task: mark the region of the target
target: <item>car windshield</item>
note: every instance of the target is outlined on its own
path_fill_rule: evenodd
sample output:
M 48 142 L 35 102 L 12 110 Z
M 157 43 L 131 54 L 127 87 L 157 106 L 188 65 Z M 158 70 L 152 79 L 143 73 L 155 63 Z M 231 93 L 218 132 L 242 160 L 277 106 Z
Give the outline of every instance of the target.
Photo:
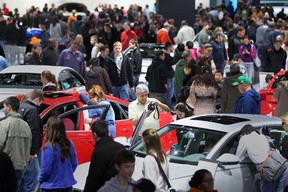
M 157 131 L 161 139 L 161 144 L 165 153 L 169 155 L 170 159 L 170 162 L 181 163 L 194 164 L 198 164 L 199 159 L 204 157 L 211 151 L 214 146 L 226 133 L 213 130 L 210 130 L 197 127 L 193 127 L 191 126 L 187 127 L 181 126 L 183 127 L 172 125 L 171 124 L 164 127 Z M 145 157 L 146 153 L 142 141 L 132 148 L 132 150 L 136 155 L 141 157 Z
M 13 88 L 32 88 L 30 87 L 37 88 L 41 88 L 42 86 L 41 79 L 41 75 L 39 74 L 33 73 L 35 74 L 29 73 L 6 73 L 0 75 L 0 87 L 12 87 L 13 84 Z

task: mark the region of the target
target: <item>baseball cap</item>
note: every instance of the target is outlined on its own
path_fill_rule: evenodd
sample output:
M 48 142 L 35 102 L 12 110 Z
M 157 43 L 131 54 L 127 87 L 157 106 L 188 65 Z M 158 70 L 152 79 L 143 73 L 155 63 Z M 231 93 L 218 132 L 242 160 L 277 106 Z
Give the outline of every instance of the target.
M 224 36 L 224 33 L 222 32 L 218 32 L 217 31 L 216 36 L 219 35 Z
M 251 84 L 251 81 L 248 76 L 246 76 L 242 75 L 244 76 L 239 76 L 235 82 L 234 81 L 233 86 L 237 86 L 241 84 Z
M 148 92 L 149 94 L 149 90 L 148 87 L 144 84 L 141 84 L 137 85 L 136 89 L 136 93 L 143 92 Z
M 283 122 L 287 124 L 288 124 L 288 112 L 287 112 L 283 114 L 280 118 L 282 121 Z
M 135 182 L 128 182 L 130 185 L 139 190 L 142 192 L 155 192 L 156 187 L 155 186 L 151 181 L 152 180 L 150 180 L 143 178 Z
M 204 49 L 213 49 L 212 45 L 208 43 L 204 45 Z
M 75 44 L 75 45 L 79 46 L 79 43 L 75 40 L 73 40 L 72 39 L 71 44 Z

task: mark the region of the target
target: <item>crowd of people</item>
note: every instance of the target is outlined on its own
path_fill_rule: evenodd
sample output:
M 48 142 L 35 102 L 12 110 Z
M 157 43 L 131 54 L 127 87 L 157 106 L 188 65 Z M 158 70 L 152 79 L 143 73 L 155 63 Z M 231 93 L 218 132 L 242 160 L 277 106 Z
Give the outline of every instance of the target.
M 82 93 L 78 94 L 82 101 L 90 105 L 109 104 L 104 95 L 109 94 L 131 102 L 128 108 L 129 118 L 133 125 L 137 124 L 143 112 L 147 110 L 145 122 L 138 135 L 142 140 L 147 153 L 143 166 L 143 179 L 134 182 L 131 178 L 134 170 L 135 158 L 125 147 L 112 139 L 116 134 L 114 110 L 110 107 L 105 120 L 94 120 L 103 114 L 103 109 L 89 110 L 89 118 L 84 121 L 90 124 L 93 138 L 97 144 L 93 152 L 84 191 L 143 191 L 147 192 L 168 190 L 168 184 L 165 180 L 165 176 L 169 178 L 169 166 L 167 157 L 162 148 L 156 131 L 159 127 L 159 122 L 156 116 L 162 111 L 170 112 L 175 110 L 177 119 L 197 115 L 220 112 L 231 113 L 260 114 L 260 95 L 253 87 L 257 70 L 275 73 L 288 67 L 288 18 L 283 9 L 280 13 L 274 14 L 272 7 L 251 7 L 244 0 L 238 3 L 238 7 L 235 12 L 230 2 L 227 6 L 224 1 L 218 7 L 203 8 L 201 3 L 196 10 L 196 21 L 191 27 L 187 21 L 183 20 L 179 29 L 174 24 L 174 20 L 161 17 L 147 5 L 144 9 L 136 5 L 131 5 L 127 11 L 122 7 L 99 4 L 91 14 L 88 10 L 85 17 L 80 17 L 74 9 L 68 19 L 63 16 L 67 9 L 59 10 L 52 4 L 50 10 L 46 3 L 43 9 L 32 7 L 21 17 L 16 8 L 13 14 L 4 2 L 0 14 L 0 65 L 1 69 L 9 66 L 2 48 L 9 45 L 27 46 L 23 65 L 53 65 L 71 67 L 85 79 L 88 96 Z M 21 103 L 16 97 L 9 97 L 3 103 L 5 118 L 1 119 L 0 150 L 6 153 L 12 161 L 15 171 L 11 171 L 11 162 L 5 155 L 0 155 L 7 164 L 7 170 L 11 179 L 0 186 L 1 191 L 33 191 L 39 181 L 41 191 L 57 190 L 62 191 L 72 191 L 72 187 L 76 182 L 73 175 L 78 163 L 73 143 L 66 137 L 64 121 L 52 116 L 48 121 L 45 143 L 41 152 L 43 131 L 38 109 L 44 98 L 42 91 L 34 90 L 27 96 L 27 100 Z M 165 50 L 156 51 L 155 56 L 147 70 L 146 79 L 148 86 L 139 82 L 142 64 L 141 53 L 139 49 L 139 43 L 156 43 L 165 45 Z M 276 89 L 274 97 L 278 102 L 275 114 L 282 118 L 284 131 L 287 131 L 287 104 L 288 76 Z M 207 170 L 198 170 L 189 183 L 191 191 L 214 191 L 212 174 Z M 57 82 L 51 71 L 42 71 L 41 78 L 44 91 L 57 90 Z M 241 158 L 247 154 L 250 155 L 250 148 L 246 149 L 242 145 L 245 140 L 250 141 L 249 135 L 256 135 L 254 128 L 244 127 L 237 154 Z M 28 27 L 41 28 L 41 34 L 27 39 L 26 32 Z M 266 157 L 269 152 L 267 142 L 261 134 L 260 137 L 265 145 L 261 153 L 261 159 L 253 162 L 258 163 Z M 193 39 L 198 32 L 198 47 L 194 47 Z M 281 178 L 287 177 L 286 169 Z M 260 64 L 256 63 L 258 54 Z M 263 182 L 263 188 L 269 184 Z M 6 21 L 4 15 L 10 16 Z M 279 189 L 283 189 L 282 181 Z M 267 82 L 272 78 L 267 76 Z M 227 40 L 228 47 L 224 44 Z

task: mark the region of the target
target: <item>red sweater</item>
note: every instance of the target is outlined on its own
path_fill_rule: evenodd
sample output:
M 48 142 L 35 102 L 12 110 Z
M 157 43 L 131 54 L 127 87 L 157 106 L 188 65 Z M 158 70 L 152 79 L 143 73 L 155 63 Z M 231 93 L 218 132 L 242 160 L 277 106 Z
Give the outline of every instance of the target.
M 124 31 L 121 33 L 121 37 L 122 49 L 123 51 L 127 49 L 129 46 L 129 42 L 131 39 L 135 39 L 137 42 L 137 36 L 135 32 L 131 30 L 127 31 L 128 32 Z
M 173 43 L 172 42 L 169 35 L 167 30 L 162 28 L 157 34 L 157 44 L 165 44 L 169 42 L 169 43 Z

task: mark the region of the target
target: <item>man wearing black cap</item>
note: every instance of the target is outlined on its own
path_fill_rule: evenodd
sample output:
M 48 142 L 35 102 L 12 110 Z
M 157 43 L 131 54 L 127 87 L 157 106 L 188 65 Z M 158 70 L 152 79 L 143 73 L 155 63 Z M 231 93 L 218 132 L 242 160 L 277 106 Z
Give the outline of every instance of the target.
M 275 42 L 272 49 L 269 49 L 267 52 L 266 63 L 266 67 L 267 71 L 271 72 L 275 72 L 273 73 L 276 74 L 282 69 L 285 69 L 287 54 L 285 50 L 281 47 L 283 43 L 283 40 L 281 35 L 279 35 L 275 38 Z

